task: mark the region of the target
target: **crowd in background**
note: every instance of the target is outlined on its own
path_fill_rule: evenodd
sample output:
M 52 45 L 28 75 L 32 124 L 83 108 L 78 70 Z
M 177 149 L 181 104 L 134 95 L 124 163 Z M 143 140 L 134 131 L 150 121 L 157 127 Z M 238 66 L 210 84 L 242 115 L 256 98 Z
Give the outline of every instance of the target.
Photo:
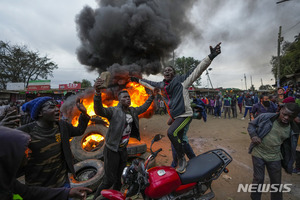
M 200 100 L 205 104 L 205 110 L 208 115 L 212 115 L 215 118 L 222 118 L 226 119 L 237 118 L 239 113 L 241 115 L 240 119 L 243 120 L 247 119 L 250 121 L 262 113 L 275 113 L 279 111 L 280 107 L 283 103 L 294 102 L 300 106 L 300 92 L 298 92 L 298 88 L 289 88 L 291 87 L 284 88 L 280 87 L 275 91 L 271 93 L 259 93 L 250 91 L 235 93 L 226 93 L 223 95 L 201 95 L 191 96 L 191 99 L 195 99 Z

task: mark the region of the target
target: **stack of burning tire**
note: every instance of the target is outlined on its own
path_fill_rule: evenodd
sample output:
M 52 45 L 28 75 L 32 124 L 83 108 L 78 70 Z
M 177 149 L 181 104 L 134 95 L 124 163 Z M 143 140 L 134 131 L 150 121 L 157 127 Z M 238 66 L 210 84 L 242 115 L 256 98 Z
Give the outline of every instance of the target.
M 103 151 L 105 143 L 105 138 L 107 131 L 107 127 L 102 124 L 93 124 L 89 125 L 85 132 L 82 136 L 75 137 L 71 140 L 70 144 L 73 155 L 76 163 L 74 166 L 76 174 L 76 179 L 73 175 L 69 177 L 71 185 L 71 187 L 77 187 L 82 186 L 87 187 L 95 191 L 100 184 L 102 180 L 104 174 L 103 155 Z M 147 150 L 147 146 L 145 142 L 130 138 L 129 145 L 128 143 L 127 149 L 129 160 L 128 158 L 129 165 L 132 161 L 132 160 L 137 158 L 143 160 L 144 160 L 151 154 Z M 154 167 L 155 165 L 155 159 L 149 163 L 149 168 Z

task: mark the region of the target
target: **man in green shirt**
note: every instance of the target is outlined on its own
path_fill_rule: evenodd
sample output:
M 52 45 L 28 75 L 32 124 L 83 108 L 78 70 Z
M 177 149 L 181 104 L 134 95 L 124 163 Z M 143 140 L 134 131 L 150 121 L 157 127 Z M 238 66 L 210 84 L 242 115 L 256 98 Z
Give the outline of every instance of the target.
M 270 184 L 273 185 L 272 188 L 278 188 L 278 192 L 271 192 L 271 200 L 282 200 L 282 193 L 279 188 L 281 183 L 281 166 L 285 169 L 287 173 L 292 173 L 293 165 L 296 155 L 296 149 L 299 133 L 299 129 L 293 120 L 295 119 L 300 110 L 299 106 L 294 103 L 285 103 L 279 114 L 273 113 L 263 113 L 249 123 L 248 130 L 251 140 L 249 151 L 252 155 L 253 169 L 253 184 L 258 184 L 256 192 L 251 192 L 251 200 L 261 200 L 261 195 L 262 185 L 264 182 L 265 167 L 266 167 L 270 178 Z

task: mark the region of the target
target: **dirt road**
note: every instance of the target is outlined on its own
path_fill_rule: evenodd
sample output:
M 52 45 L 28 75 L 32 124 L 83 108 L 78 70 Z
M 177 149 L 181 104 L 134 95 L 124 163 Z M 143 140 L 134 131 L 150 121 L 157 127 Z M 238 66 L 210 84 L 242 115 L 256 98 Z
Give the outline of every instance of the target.
M 212 187 L 216 195 L 215 200 L 245 200 L 250 199 L 249 194 L 251 193 L 237 192 L 238 184 L 250 184 L 252 181 L 252 172 L 253 174 L 251 155 L 247 153 L 250 140 L 247 130 L 248 122 L 247 120 L 241 120 L 242 115 L 238 115 L 238 118 L 234 119 L 215 119 L 209 115 L 206 123 L 201 120 L 192 120 L 188 134 L 190 143 L 197 155 L 216 148 L 224 148 L 233 158 L 233 162 L 228 166 L 229 172 L 224 178 L 224 172 L 218 180 L 214 181 Z M 152 137 L 156 134 L 160 133 L 166 135 L 168 127 L 166 123 L 168 119 L 167 115 L 156 115 L 149 119 L 140 119 L 140 128 L 142 136 L 142 140 L 146 142 L 149 148 Z M 292 184 L 291 192 L 283 194 L 285 199 L 292 200 L 300 199 L 300 175 L 292 175 L 286 174 L 283 169 L 282 183 Z M 156 160 L 159 165 L 170 165 L 172 160 L 170 143 L 168 137 L 164 137 L 160 142 L 155 143 L 154 148 L 152 149 L 163 148 L 163 150 Z M 270 199 L 270 194 L 265 192 L 262 196 L 264 200 Z M 270 182 L 266 173 L 266 177 L 265 184 Z

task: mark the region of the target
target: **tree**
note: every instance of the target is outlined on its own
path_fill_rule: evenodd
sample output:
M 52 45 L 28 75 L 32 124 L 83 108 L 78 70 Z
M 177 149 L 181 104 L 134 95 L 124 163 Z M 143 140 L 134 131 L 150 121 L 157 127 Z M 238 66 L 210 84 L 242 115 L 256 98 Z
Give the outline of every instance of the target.
M 296 36 L 295 35 L 295 39 L 293 43 L 285 41 L 282 46 L 282 50 L 281 52 L 282 56 L 280 58 L 280 78 L 281 78 L 286 75 L 293 74 L 298 70 L 300 69 L 300 34 Z M 277 76 L 277 56 L 272 56 L 272 58 L 270 62 L 272 66 L 272 72 L 276 78 Z
M 83 79 L 82 82 L 75 81 L 72 83 L 81 83 L 81 88 L 87 88 L 92 86 L 91 82 L 89 80 L 85 79 Z
M 180 74 L 184 74 L 188 72 L 188 71 L 194 69 L 198 64 L 199 66 L 200 61 L 195 59 L 192 57 L 183 57 L 185 56 L 178 58 L 175 61 L 175 65 L 174 67 L 176 71 L 176 73 Z M 195 85 L 201 85 L 200 81 L 201 79 L 202 78 L 199 78 L 195 81 Z
M 29 81 L 33 80 L 42 79 L 46 79 L 50 76 L 53 77 L 53 70 L 58 68 L 56 64 L 50 60 L 47 56 L 41 57 L 39 52 L 35 52 L 28 50 L 27 46 L 11 45 L 0 40 L 0 88 L 5 89 L 8 82 L 23 82 L 25 87 L 27 87 Z
M 259 88 L 259 90 L 273 90 L 273 87 L 271 85 L 267 84 L 268 85 L 261 85 Z

